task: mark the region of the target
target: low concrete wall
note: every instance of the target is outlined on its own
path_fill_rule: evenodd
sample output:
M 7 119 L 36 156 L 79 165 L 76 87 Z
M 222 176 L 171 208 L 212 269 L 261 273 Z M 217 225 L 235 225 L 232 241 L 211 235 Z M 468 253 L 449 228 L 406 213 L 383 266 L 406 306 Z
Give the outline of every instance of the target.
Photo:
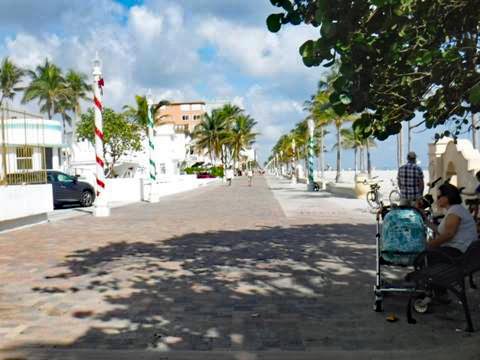
M 349 198 L 357 198 L 354 186 L 354 184 L 344 183 L 336 183 L 328 182 L 326 185 L 326 191 L 336 195 Z
M 159 184 L 157 188 L 158 193 L 159 197 L 161 197 L 186 191 L 192 190 L 210 183 L 215 182 L 221 181 L 221 178 L 203 179 L 197 179 L 195 175 L 180 175 L 176 176 L 159 178 L 158 181 Z M 141 199 L 145 201 L 149 198 L 149 186 L 150 182 L 146 180 L 143 187 L 141 194 Z
M 130 178 L 115 178 L 111 179 L 106 179 L 106 196 L 109 202 L 136 202 L 141 201 L 142 197 L 142 187 L 140 179 Z
M 15 227 L 15 220 L 19 220 L 22 225 L 42 221 L 43 215 L 53 210 L 53 201 L 52 186 L 49 184 L 40 184 L 38 185 L 22 185 L 0 186 L 0 231 L 9 228 Z

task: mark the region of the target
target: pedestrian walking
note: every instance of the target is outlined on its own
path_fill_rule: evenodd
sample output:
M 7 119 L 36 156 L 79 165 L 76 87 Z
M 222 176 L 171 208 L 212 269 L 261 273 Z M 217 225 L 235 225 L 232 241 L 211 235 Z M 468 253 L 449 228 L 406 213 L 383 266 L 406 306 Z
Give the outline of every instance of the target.
M 233 177 L 234 177 L 234 173 L 232 167 L 228 167 L 225 172 L 225 176 L 228 186 L 231 186 Z
M 423 196 L 424 186 L 424 179 L 422 170 L 416 163 L 416 152 L 409 152 L 407 156 L 407 163 L 399 168 L 398 171 L 397 179 L 400 192 L 400 205 L 405 206 L 414 206 L 416 201 Z
M 247 172 L 248 180 L 248 184 L 251 188 L 253 181 L 253 172 L 250 168 Z

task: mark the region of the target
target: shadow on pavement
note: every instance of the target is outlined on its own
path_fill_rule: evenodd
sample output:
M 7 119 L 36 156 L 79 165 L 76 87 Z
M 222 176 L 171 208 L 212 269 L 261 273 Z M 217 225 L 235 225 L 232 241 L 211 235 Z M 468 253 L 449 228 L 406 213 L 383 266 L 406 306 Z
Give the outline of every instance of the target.
M 439 345 L 457 344 L 461 340 L 454 332 L 455 326 L 462 326 L 463 316 L 448 320 L 432 316 L 419 319 L 420 325 L 409 325 L 404 321 L 393 325 L 385 322 L 385 315 L 372 312 L 375 251 L 374 226 L 343 223 L 328 225 L 304 225 L 290 228 L 268 227 L 252 230 L 193 233 L 163 241 L 141 242 L 120 242 L 96 249 L 83 249 L 70 254 L 66 262 L 59 265 L 69 270 L 45 278 L 44 286 L 34 288 L 34 292 L 95 292 L 98 299 L 111 305 L 113 309 L 100 311 L 94 307 L 64 315 L 92 322 L 87 332 L 70 344 L 25 344 L 26 348 L 88 349 L 229 350 L 255 351 L 264 350 L 383 350 L 409 348 L 433 348 Z M 402 317 L 406 299 L 389 299 L 385 305 Z M 67 281 L 74 285 L 79 278 L 88 278 L 88 286 L 73 285 L 68 289 L 54 287 L 55 281 Z M 480 326 L 477 310 L 473 319 Z

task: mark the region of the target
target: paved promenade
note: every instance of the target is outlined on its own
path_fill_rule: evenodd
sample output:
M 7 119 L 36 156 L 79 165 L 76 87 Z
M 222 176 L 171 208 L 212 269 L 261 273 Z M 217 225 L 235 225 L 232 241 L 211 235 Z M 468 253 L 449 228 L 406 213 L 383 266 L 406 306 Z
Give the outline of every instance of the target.
M 469 335 L 459 330 L 465 326 L 460 304 L 454 304 L 427 315 L 416 315 L 418 325 L 408 325 L 405 316 L 405 298 L 389 297 L 385 299 L 386 314 L 372 312 L 375 257 L 375 225 L 362 200 L 335 198 L 326 193 L 307 193 L 303 184 L 292 185 L 284 180 L 256 177 L 252 188 L 244 178 L 236 179 L 231 187 L 216 183 L 199 190 L 163 198 L 159 204 L 140 203 L 113 209 L 111 218 L 101 219 L 86 215 L 58 221 L 0 235 L 0 350 L 0 359 L 226 359 L 246 360 L 267 359 L 402 359 L 411 358 L 434 359 L 480 359 L 480 332 Z M 480 330 L 480 297 L 479 292 L 469 293 L 474 322 Z M 395 313 L 400 320 L 391 324 L 384 319 L 389 312 Z

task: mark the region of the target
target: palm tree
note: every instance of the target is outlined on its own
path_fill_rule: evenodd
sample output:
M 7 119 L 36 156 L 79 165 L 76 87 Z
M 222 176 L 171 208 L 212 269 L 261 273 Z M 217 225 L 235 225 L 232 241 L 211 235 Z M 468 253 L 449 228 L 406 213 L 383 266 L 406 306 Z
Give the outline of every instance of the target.
M 337 150 L 336 159 L 336 175 L 335 182 L 339 182 L 341 175 L 341 148 L 342 150 L 341 141 L 341 128 L 344 123 L 354 120 L 357 117 L 350 115 L 344 115 L 340 116 L 336 114 L 330 101 L 330 97 L 332 90 L 333 83 L 336 78 L 336 73 L 333 72 L 327 77 L 327 81 L 320 81 L 318 85 L 317 93 L 313 96 L 311 101 L 306 103 L 310 112 L 310 116 L 317 122 L 317 126 L 324 126 L 328 124 L 333 124 L 336 129 L 336 152 Z
M 214 110 L 218 116 L 224 119 L 226 126 L 225 130 L 221 139 L 221 150 L 220 154 L 222 163 L 225 167 L 228 155 L 233 159 L 233 151 L 232 144 L 230 144 L 230 137 L 228 136 L 237 116 L 243 114 L 243 110 L 239 107 L 235 105 L 230 104 L 226 104 L 218 109 Z
M 353 130 L 345 128 L 342 128 L 340 131 L 342 140 L 341 143 L 342 148 L 347 150 L 349 149 L 353 149 L 354 151 L 354 173 L 356 174 L 358 168 L 357 155 L 359 148 L 361 151 L 362 147 L 361 140 L 356 135 Z M 361 165 L 360 167 L 360 171 L 362 169 Z M 336 147 L 337 145 L 333 146 Z
M 65 80 L 68 91 L 68 101 L 70 104 L 70 109 L 74 111 L 74 116 L 72 130 L 72 139 L 75 138 L 76 126 L 77 121 L 81 113 L 81 107 L 80 102 L 83 100 L 88 100 L 92 89 L 91 85 L 88 84 L 86 75 L 82 73 L 73 70 L 69 70 L 65 76 Z
M 218 157 L 222 152 L 222 140 L 225 136 L 225 132 L 227 128 L 227 122 L 224 117 L 222 117 L 219 111 L 214 111 L 210 114 L 205 114 L 201 122 L 197 124 L 192 134 L 192 137 L 195 141 L 195 146 L 197 150 L 202 151 L 206 149 L 208 151 L 212 164 L 214 163 L 214 158 Z
M 25 71 L 18 67 L 6 57 L 2 62 L 0 66 L 0 107 L 2 106 L 5 99 L 13 100 L 17 91 L 22 90 L 18 85 L 25 73 Z
M 236 169 L 236 164 L 240 159 L 240 155 L 241 151 L 246 149 L 254 143 L 255 139 L 258 134 L 253 132 L 253 127 L 258 123 L 248 115 L 241 114 L 237 115 L 233 118 L 233 123 L 226 134 L 225 139 L 225 143 L 229 144 L 232 150 L 234 164 L 233 165 Z
M 136 123 L 139 125 L 146 131 L 148 124 L 148 104 L 146 96 L 135 95 L 136 106 L 125 105 L 123 108 L 125 112 L 124 113 L 127 117 L 131 118 Z M 161 100 L 161 101 L 154 105 L 152 109 L 153 117 L 155 119 L 155 115 L 157 110 L 162 106 L 168 105 L 169 101 L 165 100 Z
M 40 105 L 41 103 L 40 111 L 46 113 L 50 119 L 56 113 L 56 109 L 60 109 L 64 107 L 59 104 L 62 101 L 68 101 L 69 97 L 69 91 L 65 80 L 59 67 L 51 63 L 46 59 L 44 65 L 38 65 L 35 71 L 28 71 L 28 73 L 31 78 L 30 84 L 25 88 L 22 103 L 26 103 L 36 99 Z

